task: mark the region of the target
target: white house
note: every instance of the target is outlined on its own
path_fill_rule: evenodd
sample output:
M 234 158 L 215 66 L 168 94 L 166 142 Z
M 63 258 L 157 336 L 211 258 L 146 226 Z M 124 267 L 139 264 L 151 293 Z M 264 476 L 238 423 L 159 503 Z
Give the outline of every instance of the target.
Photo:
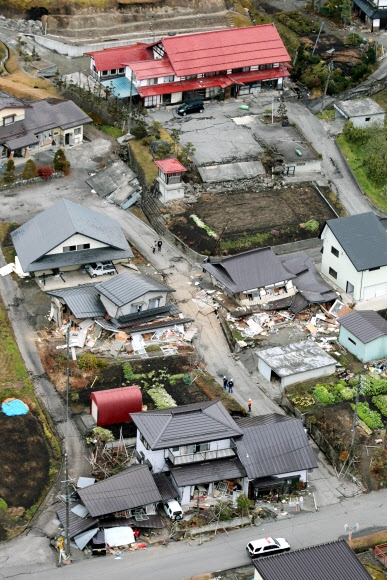
M 154 160 L 155 163 L 158 168 L 158 176 L 156 180 L 158 184 L 158 188 L 161 195 L 161 200 L 164 204 L 171 200 L 172 200 L 184 197 L 184 193 L 185 189 L 182 180 L 182 174 L 188 170 L 182 165 L 178 159 L 172 158 L 173 159 Z
M 366 128 L 375 123 L 383 125 L 385 116 L 385 110 L 371 98 L 360 99 L 334 102 L 335 118 L 342 118 L 353 123 L 354 127 Z
M 327 221 L 320 235 L 323 242 L 321 273 L 343 291 L 353 296 L 354 301 L 360 301 L 385 295 L 387 294 L 387 233 L 382 226 L 379 220 L 373 212 L 368 212 L 347 217 Z

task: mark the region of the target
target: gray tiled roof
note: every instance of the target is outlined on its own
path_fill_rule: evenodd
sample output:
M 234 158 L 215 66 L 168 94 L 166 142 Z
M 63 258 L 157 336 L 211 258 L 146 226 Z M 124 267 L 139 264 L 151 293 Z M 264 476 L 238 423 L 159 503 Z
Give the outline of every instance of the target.
M 62 299 L 69 308 L 76 318 L 92 318 L 105 316 L 106 312 L 105 308 L 100 300 L 98 292 L 93 284 L 87 284 L 75 287 L 59 289 L 47 292 L 47 294 Z
M 336 321 L 363 343 L 368 343 L 387 334 L 387 321 L 374 311 L 355 311 L 341 317 Z
M 140 297 L 148 292 L 173 292 L 173 289 L 154 279 L 149 276 L 129 271 L 125 271 L 115 276 L 104 282 L 98 283 L 96 287 L 98 291 L 112 302 L 118 307 L 121 307 Z
M 46 267 L 51 268 L 74 264 L 84 264 L 90 261 L 126 258 L 134 256 L 118 223 L 112 218 L 64 199 L 62 199 L 44 211 L 38 214 L 10 234 L 24 272 L 35 271 Z M 45 256 L 51 250 L 76 234 L 81 234 L 108 245 L 107 248 L 101 248 L 76 252 L 67 252 Z M 107 257 L 112 254 L 116 257 Z
M 160 493 L 161 497 L 163 501 L 167 501 L 172 499 L 176 499 L 179 495 L 179 494 L 165 473 L 156 473 L 158 474 L 153 474 L 153 478 Z
M 129 509 L 161 501 L 161 495 L 158 489 L 151 473 L 147 465 L 133 465 L 122 472 L 78 491 L 80 498 L 88 510 L 91 516 L 96 517 Z
M 369 212 L 341 218 L 329 220 L 325 223 L 329 227 L 357 271 L 362 271 L 387 265 L 387 234 L 376 215 L 372 212 Z
M 244 292 L 294 278 L 294 276 L 285 269 L 271 248 L 267 247 L 249 251 L 244 253 L 224 258 L 218 262 L 208 262 L 202 264 L 203 269 L 208 272 L 232 293 Z
M 24 102 L 20 100 L 6 92 L 2 90 L 0 90 L 0 110 L 2 110 L 6 108 L 21 108 L 26 106 Z
M 182 487 L 190 485 L 195 485 L 221 481 L 224 480 L 232 480 L 246 475 L 245 469 L 241 463 L 236 457 L 231 459 L 223 459 L 215 460 L 199 463 L 189 464 L 179 467 L 171 468 L 170 472 L 176 482 L 177 486 Z
M 253 564 L 263 580 L 369 580 L 373 578 L 364 567 L 345 540 L 341 540 L 268 557 L 253 560 Z
M 119 160 L 99 171 L 94 175 L 88 178 L 86 182 L 91 188 L 95 190 L 98 195 L 103 198 L 115 191 L 122 185 L 126 184 L 135 178 L 135 174 L 131 170 L 123 161 Z
M 185 405 L 174 408 L 163 409 L 131 414 L 132 420 L 147 442 L 152 450 L 169 448 L 175 446 L 225 439 L 239 436 L 243 433 L 219 401 L 210 401 Z
M 27 105 L 23 103 L 13 106 L 23 106 L 25 109 L 25 119 L 1 128 L 0 137 L 0 143 L 4 143 L 11 148 L 16 148 L 21 141 L 18 140 L 22 138 L 25 145 L 36 143 L 36 134 L 59 127 L 64 130 L 92 122 L 92 119 L 81 110 L 73 101 L 54 98 L 49 98 L 41 100 L 29 102 Z
M 237 425 L 243 429 L 243 438 L 236 440 L 238 457 L 246 470 L 249 479 L 253 479 L 318 467 L 313 451 L 310 446 L 301 420 L 295 419 L 278 414 L 270 414 L 256 417 L 236 419 Z
M 298 342 L 256 351 L 257 356 L 261 359 L 280 377 L 285 377 L 311 370 L 323 368 L 337 363 L 336 359 L 327 354 L 319 345 L 310 340 L 305 340 Z

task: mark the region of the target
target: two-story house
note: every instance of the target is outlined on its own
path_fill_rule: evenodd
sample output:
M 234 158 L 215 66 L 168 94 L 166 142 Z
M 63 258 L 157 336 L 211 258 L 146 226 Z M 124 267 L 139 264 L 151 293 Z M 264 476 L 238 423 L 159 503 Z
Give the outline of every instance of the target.
M 372 211 L 347 217 L 329 220 L 325 224 L 320 236 L 323 241 L 323 248 L 321 272 L 339 288 L 343 291 L 353 296 L 354 301 L 360 301 L 386 295 L 387 291 L 387 233 L 376 216 Z
M 53 98 L 49 98 L 37 101 L 24 102 L 5 92 L 0 90 L 0 157 L 27 157 L 30 150 L 41 149 L 55 145 L 61 146 L 81 144 L 83 140 L 83 126 L 93 121 L 72 101 Z
M 290 57 L 274 25 L 263 25 L 174 36 L 165 38 L 150 44 L 138 43 L 132 47 L 87 53 L 90 57 L 90 72 L 96 80 L 112 78 L 125 66 L 125 75 L 132 87 L 131 92 L 132 96 L 139 95 L 145 107 L 152 107 L 164 104 L 171 104 L 186 100 L 195 95 L 205 99 L 215 97 L 221 90 L 226 98 L 257 92 L 264 87 L 282 89 L 284 79 L 289 76 Z
M 387 27 L 387 0 L 354 0 L 352 5 L 354 14 L 363 21 L 371 32 L 377 32 L 380 30 L 385 30 Z

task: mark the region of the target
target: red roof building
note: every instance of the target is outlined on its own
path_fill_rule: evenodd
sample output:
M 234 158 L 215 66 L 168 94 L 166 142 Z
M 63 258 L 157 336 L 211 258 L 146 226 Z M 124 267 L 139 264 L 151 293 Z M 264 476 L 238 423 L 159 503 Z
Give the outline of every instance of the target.
M 264 25 L 197 33 L 165 38 L 151 44 L 138 43 L 132 46 L 87 53 L 91 58 L 91 74 L 99 80 L 113 78 L 125 70 L 125 75 L 143 101 L 144 106 L 157 106 L 163 104 L 174 104 L 193 97 L 212 98 L 219 96 L 229 97 L 258 92 L 263 86 L 282 89 L 284 78 L 289 76 L 290 57 L 274 25 Z
M 119 423 L 125 423 L 131 421 L 130 413 L 142 412 L 142 393 L 138 386 L 128 386 L 124 387 L 93 392 L 90 396 L 90 413 L 94 419 L 98 426 L 111 425 Z
M 179 160 L 175 158 L 170 159 L 156 160 L 154 162 L 158 168 L 158 176 L 157 181 L 162 203 L 166 203 L 172 200 L 184 197 L 184 185 L 181 180 L 182 174 L 188 170 L 181 164 Z

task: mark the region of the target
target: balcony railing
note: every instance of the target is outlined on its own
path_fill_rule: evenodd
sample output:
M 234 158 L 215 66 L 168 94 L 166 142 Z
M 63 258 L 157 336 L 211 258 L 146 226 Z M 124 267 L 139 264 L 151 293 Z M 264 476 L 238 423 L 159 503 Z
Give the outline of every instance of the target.
M 222 458 L 233 457 L 236 455 L 234 448 L 227 448 L 223 449 L 204 451 L 200 451 L 195 453 L 179 455 L 175 455 L 171 450 L 168 450 L 168 458 L 171 463 L 176 466 L 192 463 L 201 462 Z

